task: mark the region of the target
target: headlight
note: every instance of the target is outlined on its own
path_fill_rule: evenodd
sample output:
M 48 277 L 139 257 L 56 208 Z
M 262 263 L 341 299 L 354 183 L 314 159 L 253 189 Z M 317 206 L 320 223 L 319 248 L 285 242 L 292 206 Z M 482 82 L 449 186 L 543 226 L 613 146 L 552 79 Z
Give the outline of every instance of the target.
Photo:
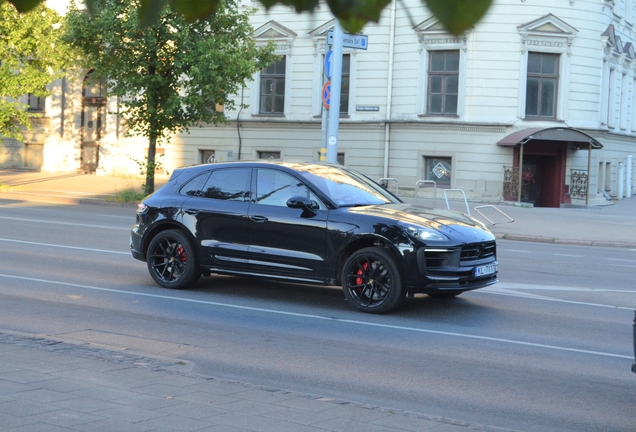
M 426 241 L 430 240 L 439 241 L 446 241 L 449 239 L 440 232 L 434 229 L 420 226 L 403 223 L 400 222 L 399 224 L 404 227 L 409 234 L 418 238 Z

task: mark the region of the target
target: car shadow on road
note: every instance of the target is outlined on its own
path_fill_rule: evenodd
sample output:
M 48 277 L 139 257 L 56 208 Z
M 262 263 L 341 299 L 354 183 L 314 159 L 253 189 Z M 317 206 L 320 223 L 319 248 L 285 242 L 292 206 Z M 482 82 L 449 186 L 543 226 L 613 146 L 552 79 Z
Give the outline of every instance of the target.
M 214 301 L 232 302 L 237 301 L 255 301 L 259 303 L 258 307 L 277 308 L 282 307 L 287 310 L 297 308 L 316 308 L 321 311 L 312 313 L 330 314 L 335 311 L 356 312 L 354 308 L 347 303 L 340 287 L 292 283 L 261 279 L 214 275 L 210 277 L 202 278 L 190 291 L 208 293 L 214 297 Z M 463 323 L 467 321 L 483 320 L 486 315 L 491 316 L 493 308 L 475 298 L 468 295 L 450 299 L 435 299 L 423 294 L 419 294 L 412 298 L 406 298 L 401 307 L 394 311 L 382 316 L 387 316 L 436 322 Z

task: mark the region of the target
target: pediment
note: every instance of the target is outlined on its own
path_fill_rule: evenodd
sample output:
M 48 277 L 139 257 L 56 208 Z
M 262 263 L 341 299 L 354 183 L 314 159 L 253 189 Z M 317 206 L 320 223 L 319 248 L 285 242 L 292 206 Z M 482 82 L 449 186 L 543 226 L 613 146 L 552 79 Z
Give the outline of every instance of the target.
M 273 20 L 271 20 L 260 27 L 255 29 L 253 35 L 255 39 L 287 39 L 294 38 L 298 35 L 295 32 Z
M 419 33 L 447 33 L 443 26 L 436 17 L 431 17 L 426 20 L 415 26 L 414 25 L 414 30 Z
M 626 54 L 627 58 L 631 60 L 635 60 L 636 58 L 636 53 L 634 47 L 634 45 L 630 42 L 629 42 L 625 44 L 624 49 L 624 53 Z
M 552 14 L 548 14 L 540 18 L 518 26 L 519 32 L 523 34 L 546 35 L 554 36 L 571 37 L 578 33 L 578 30 Z
M 313 38 L 315 38 L 326 37 L 328 30 L 330 30 L 334 28 L 334 19 L 331 19 L 313 30 L 309 32 L 309 36 Z

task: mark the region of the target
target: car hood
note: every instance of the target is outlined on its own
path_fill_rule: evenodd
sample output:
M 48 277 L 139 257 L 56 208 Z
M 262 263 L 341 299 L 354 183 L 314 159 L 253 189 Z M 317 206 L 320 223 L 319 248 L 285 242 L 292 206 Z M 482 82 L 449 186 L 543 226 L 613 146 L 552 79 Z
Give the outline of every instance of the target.
M 465 241 L 476 241 L 495 240 L 494 236 L 482 223 L 467 215 L 459 212 L 449 210 L 421 207 L 403 203 L 397 204 L 389 204 L 353 207 L 347 209 L 350 213 L 354 213 L 358 215 L 367 215 L 371 217 L 377 217 L 437 230 L 444 234 L 448 237 Z

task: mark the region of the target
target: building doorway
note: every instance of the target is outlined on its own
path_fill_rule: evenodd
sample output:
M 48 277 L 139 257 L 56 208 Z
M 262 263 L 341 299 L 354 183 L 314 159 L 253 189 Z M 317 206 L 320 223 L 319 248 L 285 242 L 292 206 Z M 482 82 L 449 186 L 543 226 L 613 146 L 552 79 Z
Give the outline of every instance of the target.
M 106 104 L 105 89 L 105 80 L 97 80 L 92 76 L 92 71 L 86 75 L 83 83 L 82 100 L 81 131 L 81 169 L 87 172 L 96 172 L 99 162 L 99 151 L 100 143 L 105 125 Z

